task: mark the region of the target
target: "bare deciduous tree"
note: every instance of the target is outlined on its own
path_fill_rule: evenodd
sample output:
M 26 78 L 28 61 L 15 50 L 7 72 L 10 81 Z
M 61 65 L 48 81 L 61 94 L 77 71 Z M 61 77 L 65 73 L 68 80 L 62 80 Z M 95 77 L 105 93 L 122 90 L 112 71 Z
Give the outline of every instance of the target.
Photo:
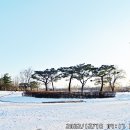
M 24 71 L 20 72 L 20 82 L 23 83 L 28 83 L 29 84 L 31 79 L 32 73 L 33 75 L 33 70 L 30 68 L 26 69 Z
M 111 88 L 113 92 L 115 89 L 115 85 L 117 82 L 117 80 L 125 78 L 125 74 L 124 70 L 118 69 L 118 67 L 114 67 L 116 68 L 112 70 L 107 76 L 107 80 L 109 84 L 109 85 Z

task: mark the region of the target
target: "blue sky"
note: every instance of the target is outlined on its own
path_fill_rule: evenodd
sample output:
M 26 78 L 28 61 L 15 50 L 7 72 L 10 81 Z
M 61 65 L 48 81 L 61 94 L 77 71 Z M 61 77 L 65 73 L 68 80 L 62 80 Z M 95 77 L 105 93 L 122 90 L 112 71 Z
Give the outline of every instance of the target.
M 0 73 L 2 74 L 7 72 L 12 75 L 16 75 L 22 70 L 31 67 L 35 70 L 40 70 L 53 67 L 57 68 L 57 67 L 74 65 L 82 63 L 90 63 L 96 66 L 99 66 L 103 64 L 112 64 L 117 65 L 121 68 L 125 70 L 130 80 L 130 64 L 129 60 L 130 56 L 130 7 L 130 0 L 45 0 L 21 0 L 23 1 L 15 0 L 1 0 L 0 3 L 0 60 L 1 58 L 0 67 Z

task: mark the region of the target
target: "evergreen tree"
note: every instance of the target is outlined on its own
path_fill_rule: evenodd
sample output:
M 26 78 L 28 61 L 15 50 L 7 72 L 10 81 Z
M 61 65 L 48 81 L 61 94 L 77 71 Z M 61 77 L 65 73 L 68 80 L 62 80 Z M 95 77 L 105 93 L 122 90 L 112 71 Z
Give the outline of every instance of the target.
M 44 83 L 46 90 L 47 92 L 48 90 L 48 84 L 51 83 L 52 83 L 53 90 L 54 90 L 54 84 L 53 83 L 59 79 L 60 78 L 58 74 L 58 71 L 53 68 L 51 69 L 47 69 L 43 71 L 35 71 L 33 75 L 32 74 L 32 78 L 42 82 Z
M 2 83 L 5 90 L 8 90 L 11 84 L 12 83 L 11 78 L 8 74 L 7 72 L 5 75 L 4 73 L 4 75 L 1 80 L 2 80 Z
M 94 76 L 96 74 L 94 73 L 96 69 L 97 68 L 93 68 L 95 67 L 90 64 L 79 64 L 81 65 L 77 65 L 75 70 L 76 74 L 74 78 L 76 78 L 79 82 L 80 80 L 81 85 L 82 83 L 81 89 L 82 94 L 83 92 L 84 87 L 88 80 Z
M 75 70 L 75 66 L 71 66 L 69 67 L 62 67 L 58 69 L 61 73 L 61 77 L 64 78 L 68 78 L 69 76 L 69 82 L 68 89 L 69 93 L 71 91 L 71 87 L 72 79 L 74 78 Z
M 31 81 L 30 84 L 31 91 L 33 89 L 37 89 L 37 91 L 39 87 L 39 83 L 35 81 Z
M 97 68 L 96 73 L 96 78 L 97 76 L 96 80 L 95 78 L 96 84 L 101 84 L 100 92 L 104 91 L 103 90 L 104 84 L 107 83 L 108 83 L 107 78 L 107 77 L 112 71 L 113 70 L 115 69 L 114 65 L 102 65 L 101 67 Z

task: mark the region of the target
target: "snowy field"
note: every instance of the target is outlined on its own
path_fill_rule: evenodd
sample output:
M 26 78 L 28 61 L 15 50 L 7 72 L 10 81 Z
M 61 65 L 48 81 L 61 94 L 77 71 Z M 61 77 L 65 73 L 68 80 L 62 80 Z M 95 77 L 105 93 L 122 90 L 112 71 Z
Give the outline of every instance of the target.
M 81 100 L 79 99 L 48 99 L 42 98 L 24 97 L 22 96 L 22 92 L 6 92 L 0 91 L 0 130 L 65 130 L 69 129 L 74 130 L 74 129 L 79 130 L 93 130 L 91 129 L 100 130 L 129 130 L 130 124 L 130 93 L 117 93 L 116 97 L 114 98 L 98 99 L 84 99 L 83 98 L 84 102 L 78 103 L 43 103 L 45 102 L 58 101 L 62 101 L 66 100 L 70 101 Z

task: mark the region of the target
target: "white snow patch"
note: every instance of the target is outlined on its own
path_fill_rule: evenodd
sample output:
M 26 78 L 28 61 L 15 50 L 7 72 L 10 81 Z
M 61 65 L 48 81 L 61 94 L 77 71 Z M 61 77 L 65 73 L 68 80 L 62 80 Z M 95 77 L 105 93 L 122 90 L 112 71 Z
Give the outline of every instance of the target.
M 85 130 L 85 124 L 86 126 L 90 123 L 94 123 L 103 124 L 103 129 L 106 129 L 107 124 L 112 124 L 114 123 L 118 125 L 124 123 L 126 127 L 125 130 L 129 130 L 130 116 L 130 93 L 117 93 L 117 95 L 115 98 L 95 99 L 85 99 L 83 100 L 87 102 L 77 103 L 68 103 L 58 104 L 60 103 L 52 104 L 45 104 L 41 102 L 48 101 L 56 101 L 58 100 L 63 101 L 64 99 L 51 99 L 42 98 L 24 97 L 22 96 L 22 92 L 1 92 L 0 90 L 0 100 L 6 102 L 0 102 L 0 130 L 66 130 L 66 124 L 84 124 L 84 130 Z M 78 100 L 76 99 L 66 99 L 64 100 Z M 118 128 L 113 129 L 118 130 Z

